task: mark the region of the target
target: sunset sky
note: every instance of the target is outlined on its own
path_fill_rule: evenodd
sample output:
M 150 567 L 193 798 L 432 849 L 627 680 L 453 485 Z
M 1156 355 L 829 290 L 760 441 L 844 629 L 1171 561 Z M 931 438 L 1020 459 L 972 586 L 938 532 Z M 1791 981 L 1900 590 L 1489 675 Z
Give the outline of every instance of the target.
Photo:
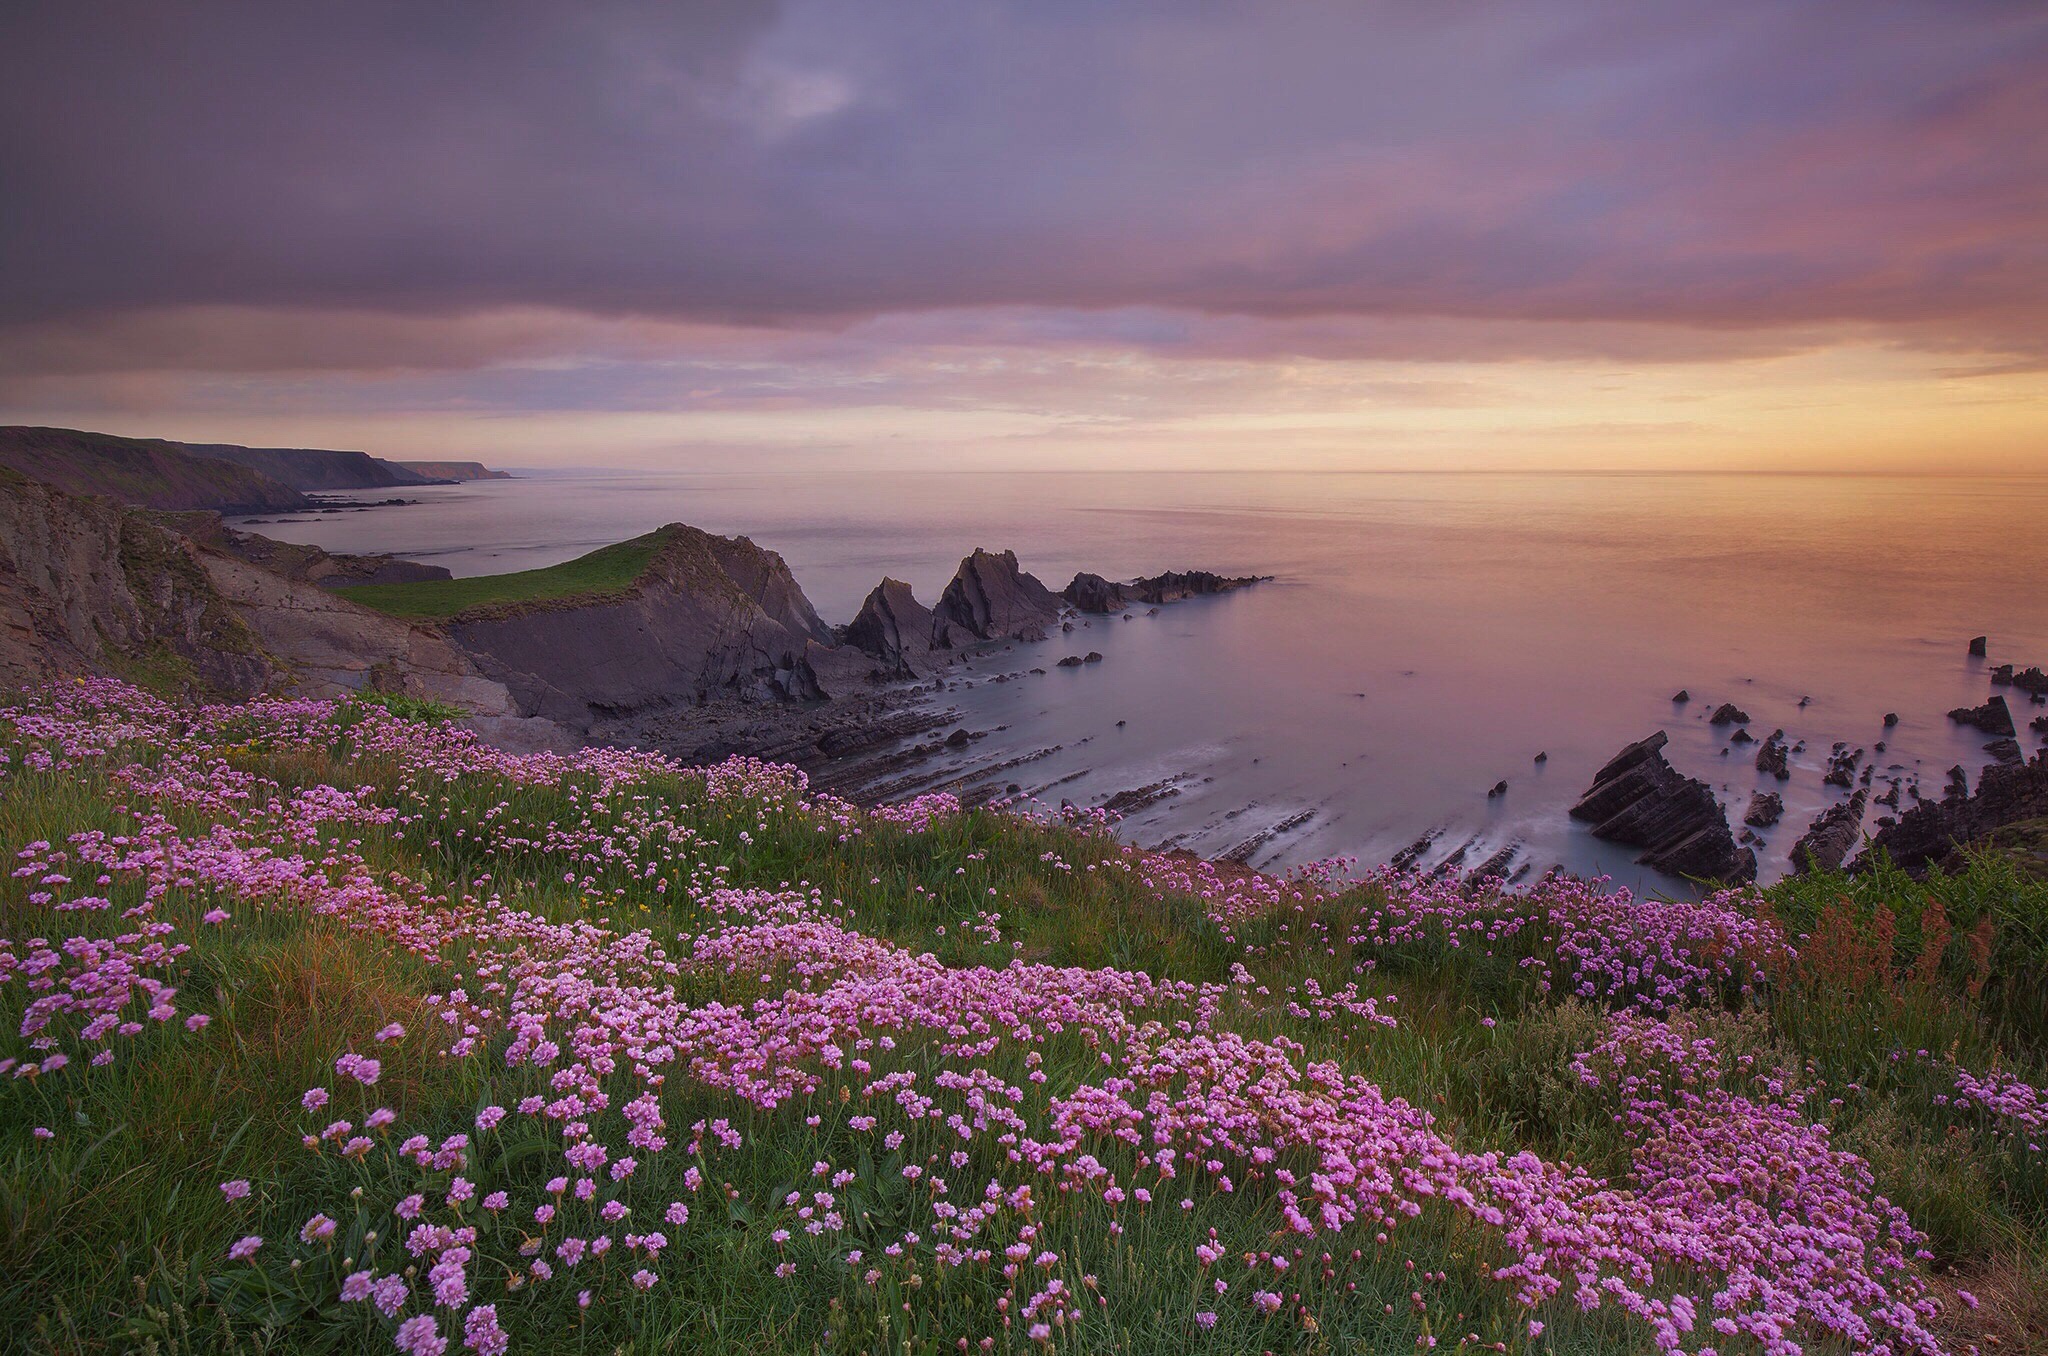
M 2048 471 L 2048 6 L 2030 3 L 1131 4 L 936 0 L 928 4 L 13 4 L 0 13 L 0 419 L 143 435 L 470 457 L 512 465 L 802 464 L 1327 468 L 1532 467 Z

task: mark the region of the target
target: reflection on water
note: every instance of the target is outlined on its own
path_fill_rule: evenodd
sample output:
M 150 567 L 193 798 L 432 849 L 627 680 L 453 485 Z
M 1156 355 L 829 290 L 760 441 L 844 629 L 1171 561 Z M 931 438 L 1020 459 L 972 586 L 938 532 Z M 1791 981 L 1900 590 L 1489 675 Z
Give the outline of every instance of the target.
M 1118 577 L 1187 566 L 1279 576 L 1272 586 L 1114 621 L 980 663 L 982 673 L 1046 666 L 1046 676 L 952 693 L 974 729 L 1009 726 L 976 746 L 988 758 L 1058 744 L 1062 751 L 1013 775 L 1083 804 L 1179 774 L 1182 791 L 1134 817 L 1129 833 L 1219 853 L 1305 808 L 1316 816 L 1260 853 L 1265 866 L 1343 854 L 1381 861 L 1432 827 L 1444 830 L 1435 856 L 1477 837 L 1472 862 L 1519 840 L 1524 860 L 1641 878 L 1626 852 L 1593 842 L 1563 812 L 1620 744 L 1665 727 L 1674 764 L 1711 782 L 1739 816 L 1759 775 L 1704 720 L 1713 703 L 1736 700 L 1760 736 L 1779 726 L 1804 741 L 1765 873 L 1835 792 L 1819 783 L 1831 742 L 1875 743 L 1887 710 L 1901 717 L 1878 764 L 1917 772 L 1935 796 L 1950 765 L 1981 766 L 1983 737 L 1954 729 L 1943 713 L 1987 694 L 1983 663 L 1965 657 L 1967 637 L 1990 634 L 1993 662 L 2048 663 L 2048 592 L 2037 560 L 2048 478 L 1336 473 L 789 475 L 642 472 L 545 476 L 421 491 L 430 503 L 257 527 L 287 540 L 429 558 L 463 575 L 545 565 L 677 519 L 720 533 L 745 533 L 785 555 L 826 619 L 845 621 L 884 572 L 910 580 L 928 603 L 968 549 L 1010 547 L 1055 589 L 1080 568 Z M 1105 663 L 1061 671 L 1050 662 L 1069 650 L 1101 650 Z

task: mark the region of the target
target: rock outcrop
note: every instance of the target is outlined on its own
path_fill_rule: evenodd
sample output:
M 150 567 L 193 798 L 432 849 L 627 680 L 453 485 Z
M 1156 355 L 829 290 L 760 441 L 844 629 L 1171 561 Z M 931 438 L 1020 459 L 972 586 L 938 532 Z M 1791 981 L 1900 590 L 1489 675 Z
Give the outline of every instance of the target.
M 2030 762 L 2021 765 L 1995 764 L 1985 768 L 1973 795 L 1959 774 L 1951 779 L 1947 792 L 1941 801 L 1921 801 L 1874 835 L 1867 849 L 1851 863 L 1851 871 L 1867 869 L 1881 852 L 1910 873 L 1920 876 L 1933 867 L 1947 868 L 1960 864 L 1963 849 L 1986 839 L 2000 830 L 2023 821 L 2048 817 L 2048 748 L 2041 749 Z
M 1783 808 L 1782 798 L 1776 792 L 1758 791 L 1753 794 L 1744 816 L 1744 824 L 1760 828 L 1775 825 L 1782 816 Z
M 1711 714 L 1709 723 L 1715 726 L 1723 726 L 1731 724 L 1740 725 L 1748 724 L 1751 717 L 1732 703 L 1723 703 Z
M 2014 737 L 2017 730 L 2004 696 L 1994 696 L 1977 708 L 1954 708 L 1947 714 L 1950 720 L 1979 730 L 1995 737 Z
M 913 661 L 921 662 L 932 650 L 933 612 L 917 601 L 909 584 L 887 577 L 865 599 L 858 613 L 842 634 L 843 641 L 879 662 L 881 674 L 892 677 L 918 676 Z
M 1812 822 L 1807 831 L 1793 846 L 1789 858 L 1795 875 L 1838 870 L 1858 843 L 1867 803 L 1867 791 L 1859 788 L 1849 799 L 1826 808 Z
M 1755 766 L 1759 771 L 1768 773 L 1780 781 L 1790 780 L 1789 751 L 1783 729 L 1774 731 L 1759 747 L 1755 759 Z
M 487 674 L 509 686 L 522 709 L 589 732 L 612 720 L 659 708 L 732 699 L 751 703 L 823 699 L 831 683 L 843 688 L 865 677 L 872 666 L 854 650 L 836 646 L 780 556 L 744 538 L 722 538 L 678 523 L 661 529 L 661 542 L 641 575 L 621 593 L 595 598 L 490 606 L 449 618 L 442 628 Z
M 1223 593 L 1270 581 L 1273 576 L 1222 576 L 1208 571 L 1169 571 L 1155 576 L 1138 578 L 1128 587 L 1132 596 L 1146 604 L 1161 605 L 1186 599 Z
M 1060 615 L 1061 601 L 1035 577 L 1020 570 L 1014 551 L 992 553 L 980 548 L 964 559 L 933 609 L 932 642 L 938 648 L 959 649 L 984 641 L 1003 639 L 1042 640 Z
M 1661 731 L 1626 747 L 1596 774 L 1593 783 L 1570 811 L 1571 817 L 1588 823 L 1597 838 L 1645 849 L 1637 862 L 1667 873 L 1731 883 L 1752 880 L 1757 872 L 1754 851 L 1736 844 L 1725 813 L 1708 786 L 1673 769 L 1662 754 L 1668 737 Z
M 1081 612 L 1096 615 L 1107 615 L 1121 612 L 1131 605 L 1131 598 L 1123 585 L 1106 579 L 1097 574 L 1083 572 L 1077 574 L 1062 592 L 1062 598 Z

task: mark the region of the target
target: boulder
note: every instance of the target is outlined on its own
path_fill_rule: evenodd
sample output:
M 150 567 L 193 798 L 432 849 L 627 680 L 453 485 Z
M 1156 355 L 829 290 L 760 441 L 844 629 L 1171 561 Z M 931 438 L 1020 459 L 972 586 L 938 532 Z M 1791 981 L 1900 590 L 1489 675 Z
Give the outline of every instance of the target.
M 1689 691 L 1685 689 L 1680 689 L 1670 700 L 1676 704 L 1682 704 L 1687 703 L 1691 700 Z
M 1783 814 L 1782 798 L 1775 792 L 1759 791 L 1754 793 L 1744 816 L 1744 823 L 1754 827 L 1768 827 L 1776 824 Z
M 1661 872 L 1737 884 L 1755 878 L 1755 853 L 1736 844 L 1724 811 L 1706 784 L 1672 769 L 1662 752 L 1669 738 L 1660 731 L 1623 749 L 1597 773 L 1592 784 L 1570 811 L 1571 817 L 1588 823 L 1596 837 L 1645 849 L 1637 861 Z
M 932 642 L 935 647 L 957 649 L 982 641 L 1001 639 L 1044 639 L 1047 627 L 1059 621 L 1061 601 L 1033 576 L 1020 570 L 1014 551 L 994 553 L 979 549 L 964 559 L 933 609 Z
M 2008 706 L 2003 696 L 1994 696 L 1982 705 L 1972 708 L 1954 708 L 1948 714 L 1949 719 L 1960 724 L 1972 727 L 1995 737 L 2013 737 L 2017 731 Z
M 1968 654 L 1973 657 L 1984 657 L 1987 653 L 1987 645 L 1988 637 L 1981 635 L 1970 640 L 1968 647 Z

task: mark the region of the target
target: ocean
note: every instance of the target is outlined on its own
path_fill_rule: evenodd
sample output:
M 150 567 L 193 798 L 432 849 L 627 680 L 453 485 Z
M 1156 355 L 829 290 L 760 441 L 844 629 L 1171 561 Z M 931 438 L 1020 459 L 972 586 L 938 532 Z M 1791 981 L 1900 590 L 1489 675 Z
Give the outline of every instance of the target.
M 1620 746 L 1663 728 L 1673 765 L 1712 784 L 1737 823 L 1753 789 L 1781 790 L 1787 812 L 1759 853 L 1765 880 L 1784 873 L 1786 849 L 1840 792 L 1821 783 L 1832 744 L 1886 745 L 1879 776 L 1914 776 L 1937 797 L 1952 765 L 1983 766 L 1985 736 L 1950 723 L 1946 711 L 1985 700 L 1991 663 L 2048 664 L 2048 573 L 2039 557 L 2048 518 L 2048 477 L 1568 473 L 872 473 L 809 471 L 552 471 L 416 492 L 425 503 L 256 524 L 251 530 L 340 551 L 392 551 L 467 575 L 544 566 L 672 521 L 751 538 L 783 554 L 825 620 L 844 623 L 884 573 L 909 581 L 928 605 L 971 548 L 1010 549 L 1055 591 L 1079 569 L 1119 578 L 1187 567 L 1277 576 L 1258 588 L 1092 624 L 976 663 L 977 676 L 1045 667 L 1046 675 L 947 691 L 987 763 L 1057 747 L 1008 775 L 1027 788 L 1084 805 L 1172 778 L 1177 791 L 1124 821 L 1127 837 L 1220 855 L 1286 822 L 1249 860 L 1270 869 L 1339 856 L 1376 864 L 1432 832 L 1425 867 L 1458 852 L 1472 865 L 1508 846 L 1532 870 L 1558 865 L 1643 888 L 1675 889 L 1569 820 L 1565 811 Z M 1766 778 L 1706 717 L 1723 700 L 1741 706 L 1758 738 L 1779 727 L 1804 744 L 1789 784 Z M 2037 747 L 2024 694 L 2007 689 L 2027 750 Z M 1061 670 L 1054 660 L 1090 649 L 1105 662 Z M 1990 636 L 1987 660 L 1966 655 L 1969 637 Z

